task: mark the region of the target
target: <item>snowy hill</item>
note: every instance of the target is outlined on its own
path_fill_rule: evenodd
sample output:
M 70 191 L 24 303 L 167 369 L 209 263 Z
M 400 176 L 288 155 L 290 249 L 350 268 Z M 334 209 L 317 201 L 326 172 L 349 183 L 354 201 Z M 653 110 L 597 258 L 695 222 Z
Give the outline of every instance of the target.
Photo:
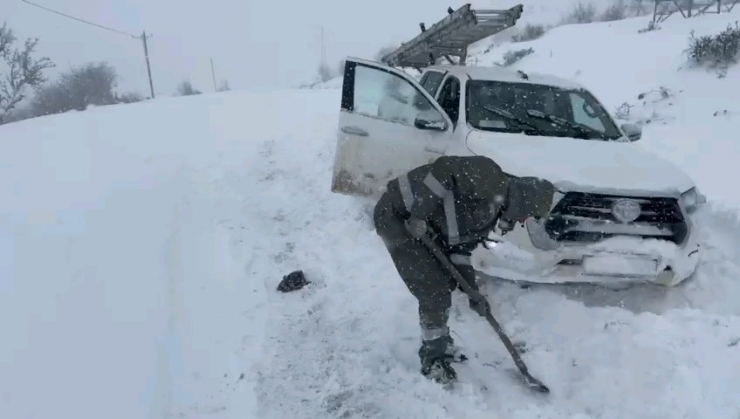
M 313 89 L 254 94 L 239 92 L 152 101 L 30 120 L 0 127 L 0 385 L 0 418 L 329 418 L 352 417 L 393 418 L 593 418 L 736 417 L 740 402 L 734 390 L 740 386 L 740 222 L 737 217 L 738 198 L 732 183 L 740 174 L 734 159 L 740 121 L 736 106 L 738 68 L 721 79 L 703 70 L 680 69 L 689 31 L 719 32 L 738 14 L 687 19 L 671 18 L 660 31 L 637 35 L 647 19 L 558 28 L 537 41 L 510 48 L 533 47 L 536 53 L 524 58 L 516 68 L 550 72 L 582 81 L 612 108 L 629 101 L 633 119 L 656 113 L 640 144 L 678 163 L 695 177 L 710 203 L 698 219 L 704 229 L 704 260 L 695 278 L 675 289 L 636 288 L 619 292 L 580 288 L 519 287 L 504 283 L 485 284 L 496 314 L 513 339 L 527 342 L 526 363 L 554 391 L 548 398 L 536 397 L 513 383 L 511 360 L 484 321 L 470 312 L 460 294 L 455 296 L 451 325 L 455 337 L 473 358 L 489 391 L 470 385 L 449 394 L 419 375 L 414 364 L 418 333 L 416 306 L 371 227 L 370 203 L 329 192 L 340 90 Z M 283 294 L 274 291 L 283 274 L 302 268 L 313 284 L 298 293 Z M 668 100 L 642 105 L 636 95 L 664 86 L 677 93 Z M 505 48 L 478 57 L 497 61 Z M 712 116 L 718 109 L 728 109 L 727 115 Z

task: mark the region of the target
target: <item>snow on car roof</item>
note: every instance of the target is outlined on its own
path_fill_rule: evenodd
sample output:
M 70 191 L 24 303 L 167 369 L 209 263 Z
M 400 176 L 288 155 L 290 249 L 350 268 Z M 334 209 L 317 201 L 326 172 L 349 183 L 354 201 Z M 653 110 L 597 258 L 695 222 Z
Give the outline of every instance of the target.
M 519 83 L 528 83 L 545 85 L 569 89 L 583 89 L 583 86 L 573 81 L 552 75 L 532 72 L 526 72 L 527 78 L 524 78 L 521 73 L 509 69 L 493 67 L 471 66 L 437 65 L 428 67 L 427 70 L 434 70 L 445 71 L 458 76 L 462 76 L 466 75 L 475 80 L 486 80 Z

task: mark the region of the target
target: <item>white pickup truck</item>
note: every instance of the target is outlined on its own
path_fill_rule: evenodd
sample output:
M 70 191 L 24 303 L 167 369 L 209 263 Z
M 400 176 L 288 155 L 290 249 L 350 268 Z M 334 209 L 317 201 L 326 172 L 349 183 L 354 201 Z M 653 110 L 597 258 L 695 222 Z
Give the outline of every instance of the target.
M 349 57 L 345 64 L 332 187 L 333 192 L 352 195 L 377 195 L 391 178 L 443 155 L 485 155 L 495 160 L 509 175 L 545 177 L 558 187 L 549 218 L 538 222 L 529 219 L 504 236 L 504 240 L 491 249 L 480 248 L 474 253 L 475 267 L 486 274 L 510 280 L 539 283 L 593 283 L 621 287 L 638 281 L 673 286 L 694 274 L 699 257 L 699 244 L 691 214 L 706 200 L 683 171 L 633 143 L 641 138 L 641 128 L 628 124 L 618 126 L 611 115 L 588 90 L 574 82 L 551 76 L 491 67 L 459 66 L 433 66 L 425 68 L 419 81 L 402 71 L 371 61 Z

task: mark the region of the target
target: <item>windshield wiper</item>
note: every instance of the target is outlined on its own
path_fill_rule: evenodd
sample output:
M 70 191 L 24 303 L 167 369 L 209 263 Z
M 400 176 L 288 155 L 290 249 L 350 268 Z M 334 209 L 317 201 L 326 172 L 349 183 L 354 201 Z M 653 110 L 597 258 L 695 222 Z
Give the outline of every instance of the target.
M 516 125 L 518 129 L 522 129 L 523 133 L 530 133 L 537 132 L 540 130 L 530 123 L 506 110 L 488 105 L 483 105 L 482 108 L 496 115 L 504 118 Z
M 568 120 L 554 115 L 546 114 L 540 111 L 534 110 L 527 110 L 527 115 L 533 118 L 545 120 L 553 123 L 559 126 L 564 127 L 569 129 L 578 136 L 575 138 L 591 139 L 595 133 L 600 138 L 604 138 L 604 134 L 597 130 L 583 127 Z

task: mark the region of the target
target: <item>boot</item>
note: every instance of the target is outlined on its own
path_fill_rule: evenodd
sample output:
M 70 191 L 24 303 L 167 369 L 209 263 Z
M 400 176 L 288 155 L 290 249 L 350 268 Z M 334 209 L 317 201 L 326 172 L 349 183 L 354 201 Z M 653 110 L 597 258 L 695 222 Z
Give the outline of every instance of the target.
M 446 340 L 445 357 L 448 362 L 463 362 L 467 361 L 467 357 L 455 343 L 453 338 L 449 335 L 443 338 Z
M 426 377 L 433 380 L 438 383 L 444 385 L 453 382 L 457 379 L 457 375 L 455 371 L 448 362 L 441 358 L 437 358 L 426 364 L 422 365 L 421 373 Z
M 422 345 L 419 350 L 419 354 L 422 366 L 421 373 L 426 377 L 433 380 L 438 383 L 442 384 L 446 384 L 454 381 L 457 377 L 455 370 L 451 367 L 447 359 L 447 353 L 451 340 L 450 336 L 446 336 L 435 339 L 422 341 Z

